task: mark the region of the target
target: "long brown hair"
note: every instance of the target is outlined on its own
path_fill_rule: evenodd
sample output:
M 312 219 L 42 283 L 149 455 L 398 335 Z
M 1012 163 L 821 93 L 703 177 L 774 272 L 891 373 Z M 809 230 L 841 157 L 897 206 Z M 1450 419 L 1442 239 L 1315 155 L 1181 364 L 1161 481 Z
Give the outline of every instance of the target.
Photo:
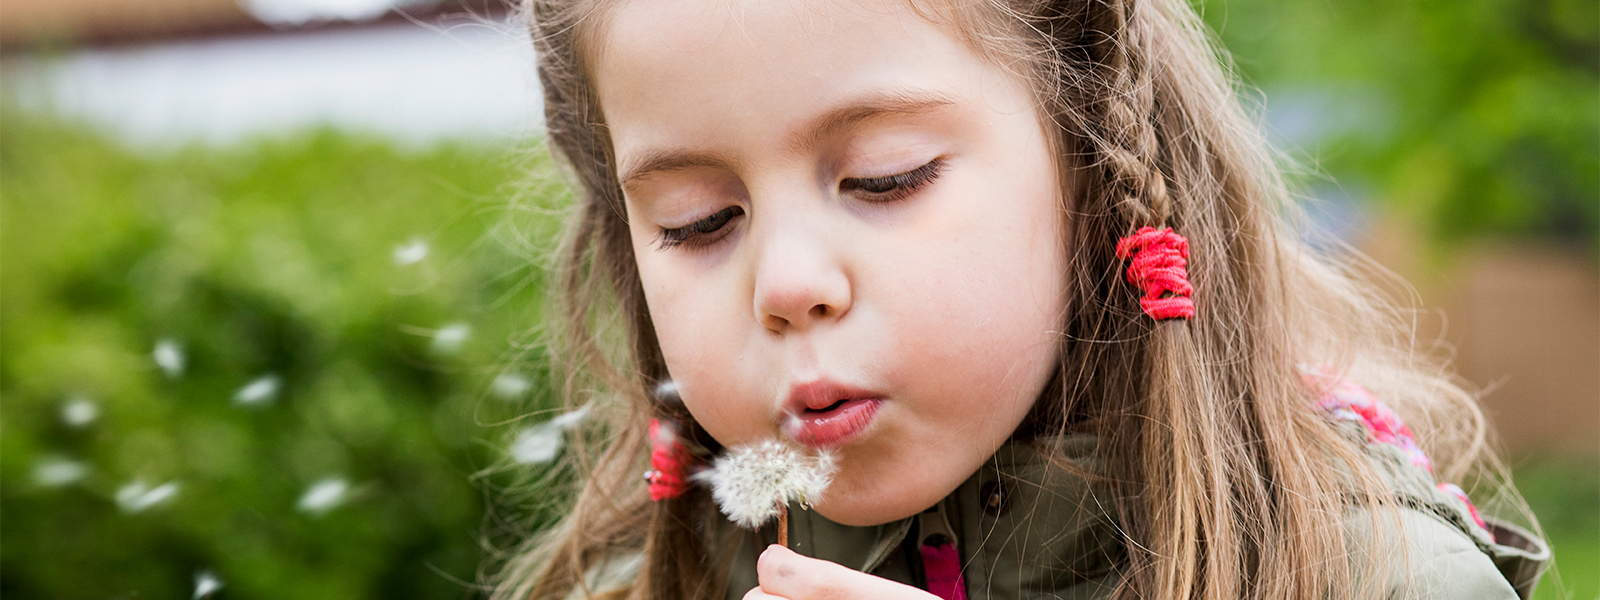
M 1373 391 L 1414 425 L 1442 480 L 1458 480 L 1486 458 L 1486 425 L 1470 394 L 1418 353 L 1403 313 L 1357 281 L 1353 259 L 1335 259 L 1310 249 L 1296 234 L 1294 205 L 1276 160 L 1240 103 L 1224 57 L 1183 0 L 985 0 L 914 3 L 922 15 L 953 30 L 981 54 L 1029 82 L 1071 187 L 1068 296 L 1058 369 L 1029 422 L 1039 432 L 1085 431 L 1097 434 L 1127 557 L 1118 598 L 1303 599 L 1349 596 L 1361 574 L 1349 572 L 1350 544 L 1339 524 L 1351 503 L 1375 509 L 1388 501 L 1380 479 L 1352 444 L 1311 408 L 1315 395 L 1300 373 L 1307 364 L 1341 373 Z M 611 3 L 598 0 L 527 0 L 551 145 L 580 185 L 556 270 L 554 346 L 569 402 L 595 402 L 600 416 L 569 452 L 577 488 L 569 516 L 522 548 L 498 575 L 496 599 L 560 598 L 585 585 L 587 573 L 609 558 L 643 553 L 643 564 L 634 582 L 615 593 L 629 598 L 682 599 L 720 596 L 725 564 L 699 532 L 717 514 L 703 491 L 655 504 L 644 497 L 648 417 L 682 410 L 651 401 L 645 391 L 666 375 L 636 270 L 611 146 L 586 59 Z M 1114 250 L 1115 240 L 1144 225 L 1173 227 L 1189 238 L 1196 315 L 1192 320 L 1156 322 L 1143 315 Z

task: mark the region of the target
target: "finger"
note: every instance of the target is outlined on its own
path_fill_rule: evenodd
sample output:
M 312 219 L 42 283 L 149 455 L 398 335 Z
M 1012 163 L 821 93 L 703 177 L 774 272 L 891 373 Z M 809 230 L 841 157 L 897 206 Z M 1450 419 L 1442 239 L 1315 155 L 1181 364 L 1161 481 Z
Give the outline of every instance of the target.
M 764 593 L 760 587 L 755 587 L 750 590 L 743 596 L 743 600 L 787 600 L 780 597 Z
M 793 600 L 840 600 L 854 598 L 936 598 L 925 591 L 844 567 L 833 562 L 805 557 L 779 545 L 772 545 L 763 553 L 756 564 L 761 593 Z

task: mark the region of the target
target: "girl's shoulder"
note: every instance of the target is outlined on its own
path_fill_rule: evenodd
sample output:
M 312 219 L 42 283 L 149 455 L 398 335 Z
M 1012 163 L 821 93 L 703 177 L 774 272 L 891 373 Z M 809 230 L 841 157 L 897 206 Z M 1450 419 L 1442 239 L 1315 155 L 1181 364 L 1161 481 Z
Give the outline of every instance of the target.
M 1530 598 L 1549 556 L 1549 550 L 1534 537 L 1522 535 L 1514 526 L 1491 523 L 1490 528 L 1508 527 L 1495 534 L 1515 536 L 1523 545 L 1498 542 L 1485 543 L 1472 535 L 1465 534 L 1455 520 L 1441 515 L 1437 510 L 1402 506 L 1378 511 L 1362 509 L 1347 512 L 1342 526 L 1352 547 L 1368 549 L 1351 557 L 1353 573 L 1374 572 L 1364 568 L 1375 562 L 1386 566 L 1376 571 L 1383 574 L 1371 587 L 1383 597 L 1413 599 L 1513 600 Z
M 1436 481 L 1429 458 L 1424 454 L 1409 427 L 1388 406 L 1359 385 L 1344 379 L 1323 380 L 1318 404 L 1336 426 L 1363 448 L 1373 471 L 1392 495 L 1393 502 L 1378 510 L 1353 507 L 1346 515 L 1344 526 L 1353 548 L 1376 548 L 1377 556 L 1353 558 L 1382 561 L 1399 567 L 1386 570 L 1392 575 L 1383 587 L 1399 592 L 1403 598 L 1529 598 L 1550 558 L 1550 550 L 1538 537 L 1522 528 L 1479 513 L 1466 492 L 1454 483 Z

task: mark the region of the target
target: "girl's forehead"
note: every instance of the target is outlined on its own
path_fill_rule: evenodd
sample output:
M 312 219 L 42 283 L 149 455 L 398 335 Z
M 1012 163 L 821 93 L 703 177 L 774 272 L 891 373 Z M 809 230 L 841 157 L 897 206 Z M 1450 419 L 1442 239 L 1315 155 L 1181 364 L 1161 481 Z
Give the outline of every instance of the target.
M 691 76 L 708 85 L 717 75 L 757 75 L 769 70 L 787 70 L 789 76 L 804 78 L 837 71 L 853 58 L 860 68 L 889 59 L 910 58 L 907 51 L 938 52 L 951 50 L 955 39 L 905 0 L 682 0 L 676 1 L 634 0 L 611 7 L 589 35 L 590 63 L 595 66 L 594 78 L 602 82 L 628 77 L 637 80 L 654 75 L 666 77 Z M 612 73 L 631 68 L 643 72 Z
M 839 31 L 856 29 L 852 24 L 867 24 L 874 28 L 895 21 L 925 21 L 925 13 L 906 0 L 685 0 L 681 1 L 631 0 L 609 7 L 595 34 L 598 48 L 603 51 L 610 43 L 631 39 L 658 45 L 664 51 L 687 51 L 714 45 L 734 44 L 749 52 L 761 54 L 784 50 L 772 42 L 791 36 L 807 37 L 828 36 Z M 894 35 L 893 30 L 880 30 L 877 35 Z
M 619 5 L 608 14 L 592 45 L 592 75 L 614 141 L 624 156 L 631 145 L 683 144 L 686 137 L 778 135 L 854 97 L 894 95 L 939 96 L 959 101 L 982 96 L 981 89 L 998 70 L 990 69 L 957 38 L 903 0 L 869 0 L 857 2 L 830 0 L 759 1 L 697 0 L 663 2 L 637 0 Z

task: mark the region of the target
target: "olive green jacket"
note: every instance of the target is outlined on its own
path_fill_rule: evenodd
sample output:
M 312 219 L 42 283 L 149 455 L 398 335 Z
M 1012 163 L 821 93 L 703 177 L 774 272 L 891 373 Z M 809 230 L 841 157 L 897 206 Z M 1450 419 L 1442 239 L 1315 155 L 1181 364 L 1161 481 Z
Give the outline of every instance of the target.
M 872 527 L 850 527 L 831 522 L 817 514 L 791 507 L 790 546 L 795 551 L 920 588 L 924 581 L 918 544 L 940 534 L 955 539 L 969 599 L 1095 599 L 1108 597 L 1119 579 L 1124 549 L 1109 507 L 1109 491 L 1065 469 L 1047 466 L 1045 456 L 1030 443 L 1011 443 L 932 510 L 911 518 Z M 1370 458 L 1400 500 L 1393 514 L 1373 519 L 1371 513 L 1351 508 L 1342 523 L 1352 548 L 1370 548 L 1375 523 L 1384 530 L 1382 562 L 1397 567 L 1382 569 L 1375 596 L 1394 599 L 1509 600 L 1529 598 L 1551 553 L 1543 543 L 1523 529 L 1489 519 L 1487 531 L 1473 523 L 1468 506 L 1453 495 L 1438 490 L 1427 470 L 1411 466 L 1407 458 L 1391 445 L 1368 444 Z M 735 552 L 726 597 L 736 600 L 758 584 L 755 565 L 759 552 L 776 539 L 771 529 L 745 536 Z M 588 577 L 588 588 L 598 593 L 628 584 L 642 562 L 636 555 L 605 563 Z M 1063 453 L 1087 472 L 1095 472 L 1092 436 L 1069 436 L 1060 440 Z M 1369 572 L 1371 556 L 1351 556 L 1355 573 Z M 1354 440 L 1366 438 L 1358 424 L 1340 424 Z M 730 540 L 732 524 L 711 533 L 713 539 Z M 1373 589 L 1359 581 L 1358 589 Z
M 922 588 L 921 559 L 915 544 L 937 535 L 949 535 L 956 540 L 969 599 L 1087 599 L 1108 597 L 1118 580 L 1123 556 L 1122 544 L 1110 511 L 1108 491 L 1061 468 L 1048 467 L 1042 454 L 1028 443 L 1011 443 L 935 508 L 922 515 L 874 527 L 850 527 L 834 523 L 814 513 L 791 509 L 790 546 L 794 551 Z M 1405 568 L 1387 569 L 1378 596 L 1386 598 L 1495 599 L 1529 598 L 1550 553 L 1543 543 L 1520 528 L 1492 521 L 1487 531 L 1475 525 L 1463 501 L 1436 488 L 1431 476 L 1385 445 L 1371 445 L 1372 459 L 1397 492 L 1400 503 L 1395 519 L 1372 519 L 1369 512 L 1350 510 L 1343 524 L 1354 548 L 1368 547 L 1374 523 L 1402 534 L 1381 536 L 1394 551 L 1384 555 L 1386 563 L 1405 563 Z M 772 539 L 749 540 L 736 554 L 726 597 L 736 600 L 757 584 L 755 562 L 758 552 Z M 1091 473 L 1094 439 L 1086 435 L 1062 439 L 1064 452 Z M 1357 574 L 1364 571 L 1359 557 L 1352 557 Z M 1364 437 L 1364 432 L 1352 429 L 1351 435 Z

